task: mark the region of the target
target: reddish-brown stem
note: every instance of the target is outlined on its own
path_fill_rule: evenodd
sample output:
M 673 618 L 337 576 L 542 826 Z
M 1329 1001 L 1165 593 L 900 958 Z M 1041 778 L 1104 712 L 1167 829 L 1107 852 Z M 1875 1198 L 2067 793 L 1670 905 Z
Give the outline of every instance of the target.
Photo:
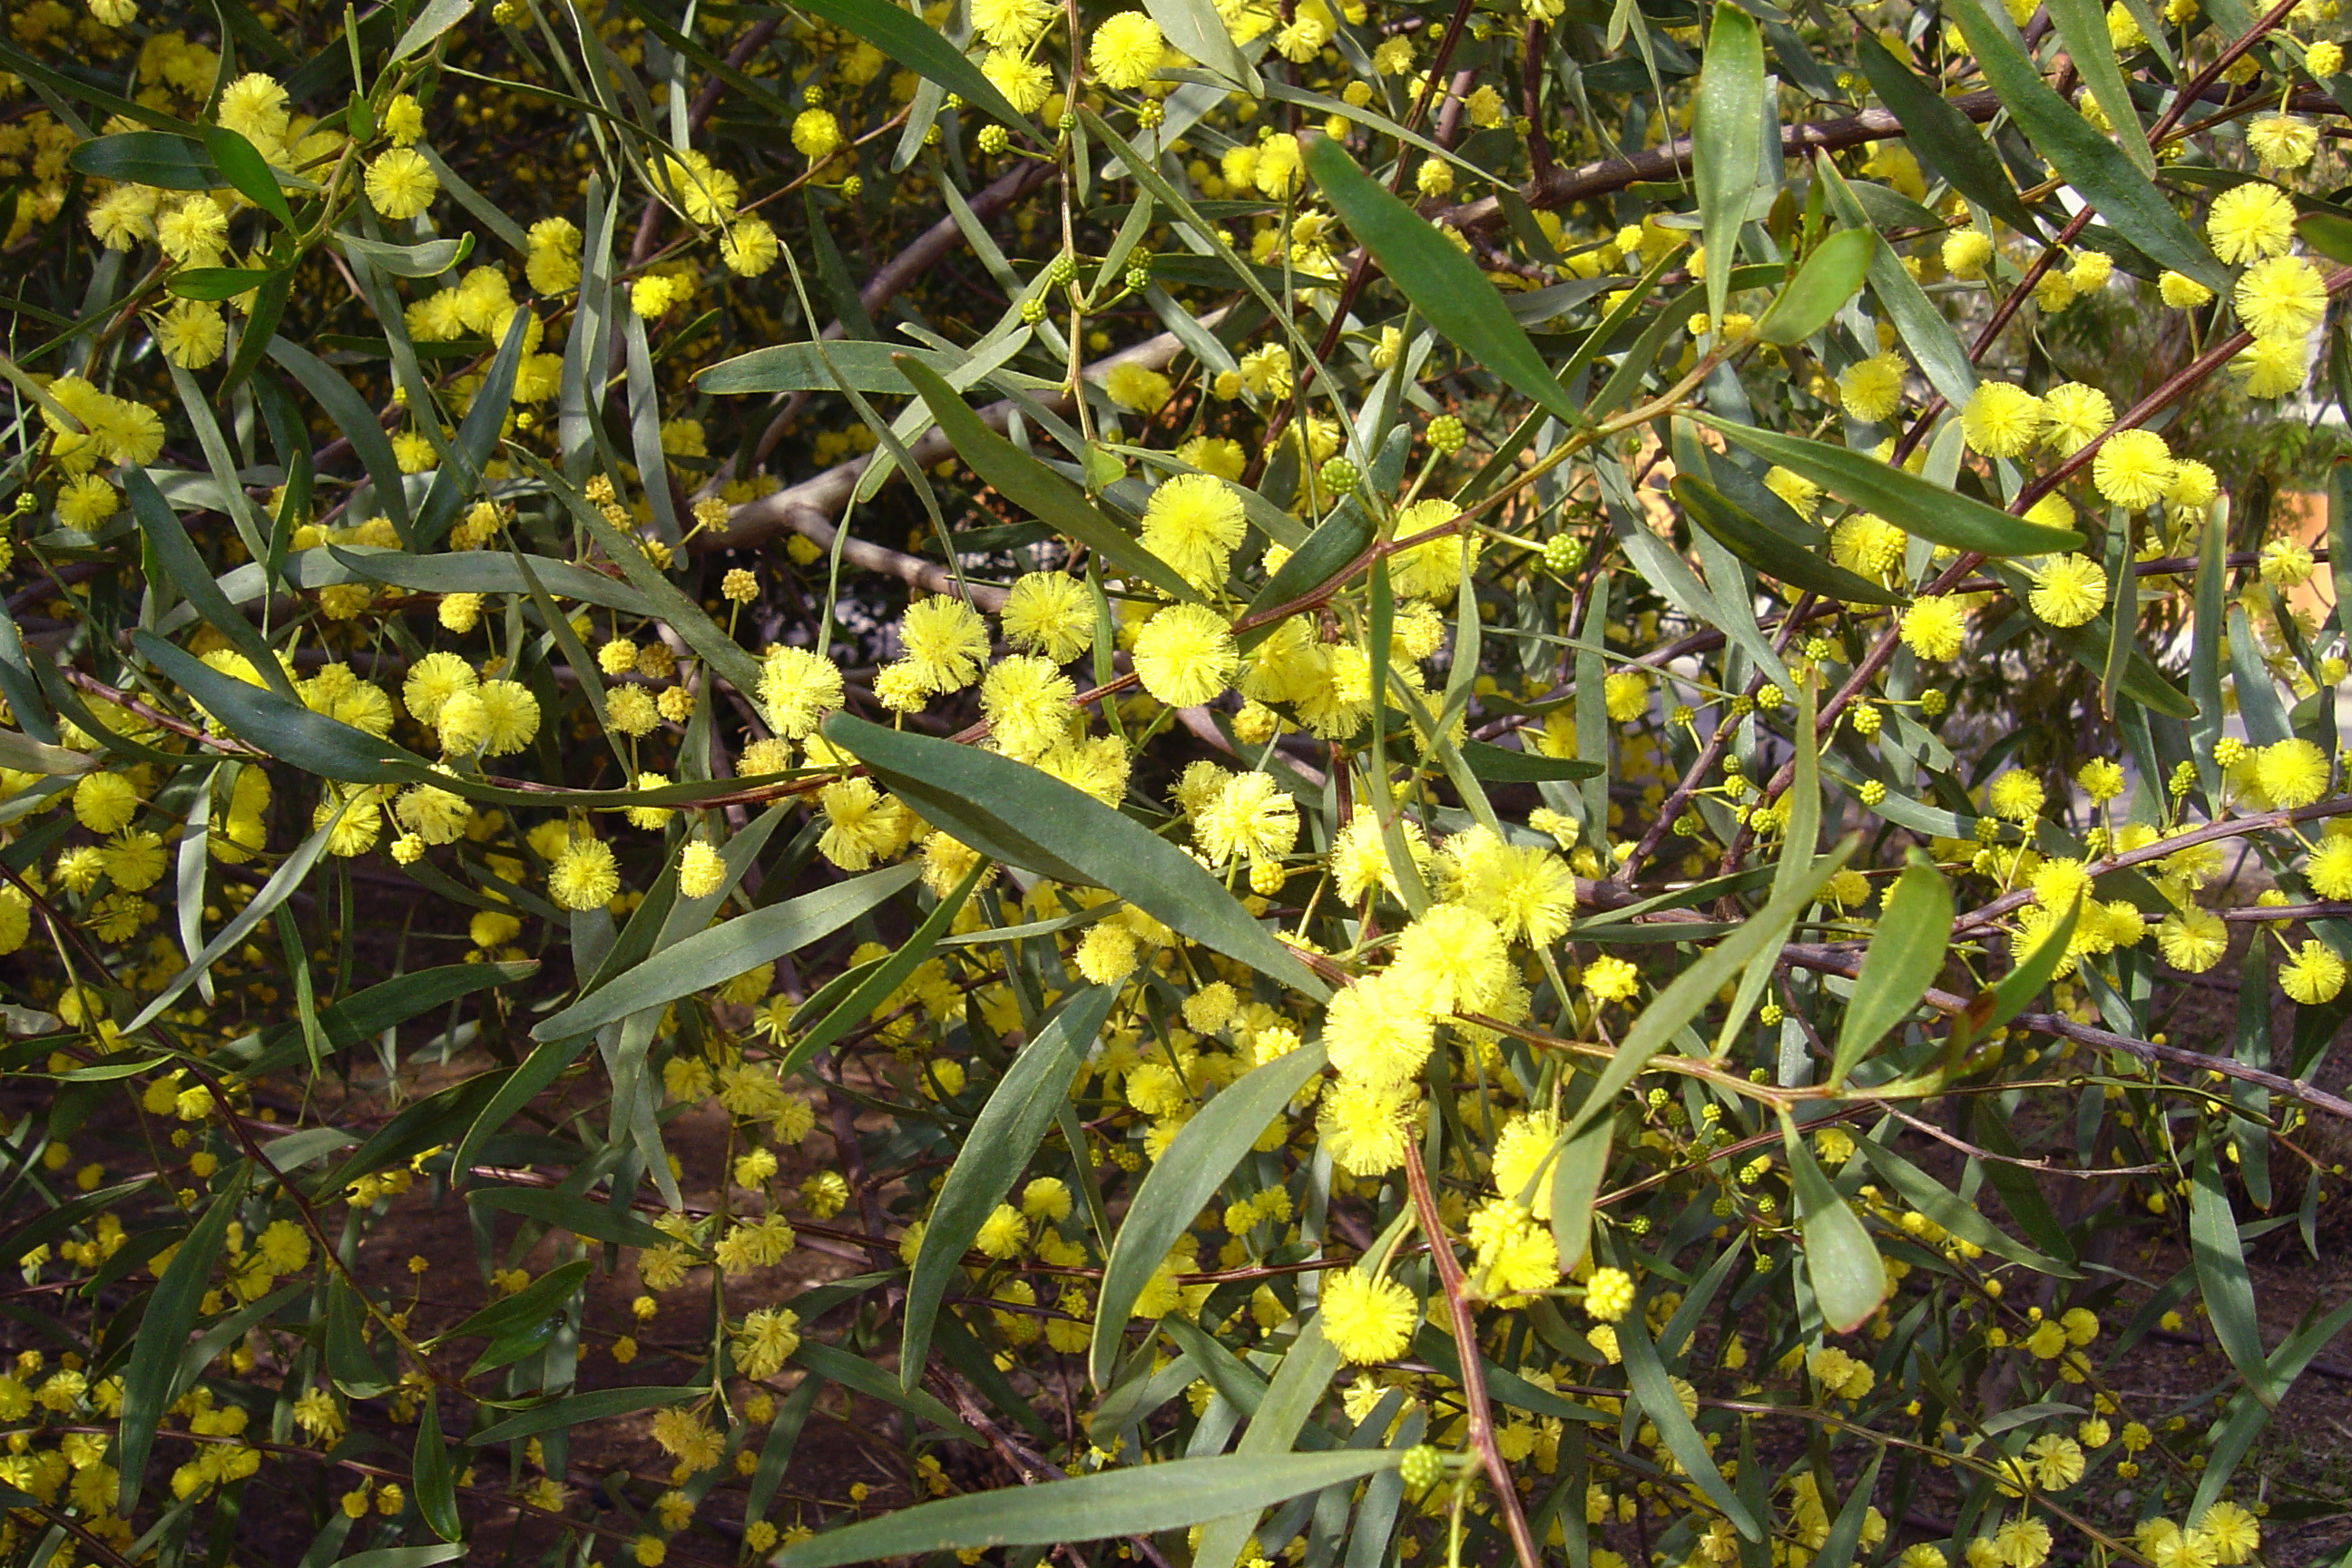
M 1406 1139 L 1406 1174 L 1416 1215 L 1438 1271 L 1462 1370 L 1461 1381 L 1467 1412 L 1467 1436 L 1488 1479 L 1521 1568 L 1538 1568 L 1540 1560 L 1508 1467 L 1496 1442 L 1491 1404 L 1482 1371 L 1483 1361 L 1466 1282 L 1444 1226 L 1416 1141 Z

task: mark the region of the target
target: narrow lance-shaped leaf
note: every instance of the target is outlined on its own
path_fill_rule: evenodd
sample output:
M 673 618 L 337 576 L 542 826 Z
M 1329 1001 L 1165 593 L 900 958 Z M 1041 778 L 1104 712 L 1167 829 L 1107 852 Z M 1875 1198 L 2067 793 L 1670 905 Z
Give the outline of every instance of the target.
M 184 191 L 217 189 L 226 184 L 221 170 L 203 148 L 186 137 L 158 131 L 134 131 L 113 133 L 77 144 L 67 156 L 68 166 L 77 172 L 100 178 Z
M 1236 959 L 1318 1001 L 1328 990 L 1296 954 L 1255 919 L 1198 861 L 1129 817 L 1041 771 L 981 749 L 885 728 L 836 712 L 823 726 L 826 738 L 856 757 L 896 793 L 917 805 L 923 817 L 992 858 L 1079 885 L 1106 887 L 1187 938 Z M 1050 831 L 1051 847 L 1031 834 Z
M 1173 567 L 1152 553 L 1099 510 L 1075 485 L 988 427 L 943 378 L 913 356 L 901 353 L 893 357 L 898 372 L 919 394 L 943 435 L 980 479 L 1049 527 L 1073 537 L 1103 558 L 1108 567 L 1136 575 L 1189 603 L 1201 603 L 1200 595 Z
M 2079 895 L 2047 930 L 2030 952 L 1996 984 L 1974 997 L 1965 1017 L 1973 1034 L 1979 1035 L 2000 1026 L 2021 1011 L 2050 980 L 2067 955 L 2084 901 Z
M 1142 1289 L 1174 1244 L 1246 1152 L 1293 1096 L 1327 1061 L 1319 1040 L 1259 1066 L 1218 1094 L 1181 1129 L 1144 1179 L 1115 1239 L 1104 1270 L 1090 1353 L 1090 1373 L 1097 1388 L 1108 1386 L 1125 1324 Z
M 1822 330 L 1861 288 L 1867 276 L 1877 242 L 1874 230 L 1849 227 L 1830 235 L 1816 247 L 1754 326 L 1755 336 L 1762 342 L 1784 346 L 1801 342 Z
M 593 1265 L 585 1259 L 576 1259 L 553 1268 L 515 1294 L 479 1310 L 425 1343 L 432 1347 L 462 1338 L 496 1336 L 543 1320 L 562 1309 L 592 1271 Z
M 1915 849 L 1911 862 L 1887 895 L 1880 921 L 1865 952 L 1841 1027 L 1828 1082 L 1833 1089 L 1843 1084 L 1853 1067 L 1913 1009 L 1941 971 L 1949 943 L 1954 904 L 1948 885 L 1936 867 Z
M 2020 197 L 2000 159 L 1976 126 L 1937 90 L 1901 62 L 1865 29 L 1856 28 L 1857 58 L 1874 92 L 1899 119 L 1916 155 L 1968 198 L 2025 234 L 2038 233 L 2039 226 Z
M 420 1421 L 413 1452 L 412 1475 L 419 1512 L 435 1533 L 449 1542 L 459 1540 L 462 1528 L 456 1500 L 456 1474 L 439 1421 L 436 1400 L 429 1392 L 420 1404 Z
M 1798 916 L 1858 847 L 1858 838 L 1849 836 L 1788 889 L 1778 890 L 1766 906 L 1662 989 L 1636 1019 L 1601 1073 L 1581 1110 L 1570 1119 L 1567 1131 L 1572 1132 L 1609 1111 L 1615 1097 L 1640 1074 L 1650 1059 L 1714 998 L 1723 986 L 1769 949 L 1777 949 Z
M 726 921 L 686 938 L 581 999 L 532 1030 L 532 1038 L 545 1042 L 587 1033 L 630 1014 L 653 1008 L 721 983 L 761 963 L 770 962 L 836 930 L 911 885 L 920 876 L 920 864 L 911 863 L 865 875 Z
M 987 868 L 985 861 L 977 861 L 954 889 L 940 900 L 919 926 L 898 948 L 879 963 L 793 1042 L 778 1063 L 777 1071 L 788 1078 L 814 1055 L 857 1026 L 926 960 L 950 926 Z
M 1486 371 L 1571 426 L 1586 423 L 1582 408 L 1565 391 L 1497 292 L 1472 259 L 1459 250 L 1426 219 L 1364 173 L 1339 142 L 1318 136 L 1302 149 L 1307 167 L 1349 230 L 1440 335 L 1462 352 L 1468 362 Z
M 296 228 L 295 219 L 279 186 L 278 178 L 255 144 L 237 131 L 219 126 L 205 126 L 203 132 L 206 151 L 230 184 L 290 231 Z
M 1322 1331 L 1320 1313 L 1309 1319 L 1283 1357 L 1255 1408 L 1235 1451 L 1237 1457 L 1258 1457 L 1271 1460 L 1288 1455 L 1297 1447 L 1302 1428 L 1326 1393 L 1341 1363 L 1339 1350 Z M 1256 1510 L 1244 1510 L 1207 1519 L 1201 1532 L 1192 1568 L 1235 1568 L 1259 1516 Z
M 2210 1142 L 2198 1150 L 2189 1193 L 2189 1214 L 2192 1262 L 2216 1339 L 2256 1399 L 2268 1407 L 2276 1405 L 2280 1392 L 2272 1384 L 2263 1347 L 2252 1285 L 2234 1211 L 2223 1186 Z
M 696 373 L 695 384 L 701 392 L 724 395 L 801 392 L 832 392 L 845 385 L 862 393 L 912 396 L 916 390 L 894 362 L 902 355 L 940 374 L 954 367 L 958 361 L 950 356 L 880 342 L 850 341 L 826 343 L 799 342 L 768 345 L 722 361 Z
M 390 741 L 378 738 L 210 667 L 165 639 L 143 630 L 133 632 L 133 647 L 226 729 L 274 758 L 326 778 L 352 783 L 394 784 L 423 778 L 428 771 L 425 760 Z
M 2096 105 L 2116 130 L 2116 142 L 2144 178 L 2154 179 L 2157 169 L 2108 27 L 2106 8 L 2095 0 L 2045 0 L 2046 11 L 2072 62 Z
M 1028 122 L 989 79 L 927 22 L 887 0 L 796 0 L 797 7 L 856 34 L 882 51 L 882 55 L 949 89 L 1012 127 L 1026 130 Z
M 222 1255 L 227 1228 L 244 1195 L 251 1166 L 240 1161 L 210 1205 L 178 1245 L 149 1301 L 124 1378 L 116 1462 L 120 1471 L 117 1510 L 129 1516 L 141 1490 L 143 1474 L 190 1330 L 194 1327 L 211 1271 Z
M 2167 197 L 2116 143 L 2044 82 L 1997 0 L 1961 0 L 1947 14 L 1958 25 L 1987 80 L 2035 147 L 2108 225 L 2157 263 L 2222 292 L 2229 287 L 2229 276 L 2174 209 Z
M 1885 1265 L 1864 1226 L 1824 1174 L 1805 1144 L 1794 1121 L 1783 1115 L 1784 1148 L 1790 1165 L 1808 1277 L 1825 1324 L 1835 1332 L 1852 1332 L 1868 1319 L 1885 1299 L 1887 1289 Z
M 1116 987 L 1090 986 L 1071 996 L 1013 1060 L 965 1136 L 926 1223 L 908 1289 L 900 1360 L 900 1383 L 909 1388 L 919 1382 L 926 1366 L 932 1323 L 951 1277 L 986 1217 L 1008 1194 L 1069 1094 L 1071 1083 L 1116 999 Z
M 1273 1456 L 1237 1454 L 1116 1469 L 1031 1487 L 1013 1487 L 940 1500 L 821 1534 L 787 1547 L 770 1559 L 775 1568 L 822 1568 L 1006 1545 L 1042 1546 L 1181 1529 L 1205 1517 L 1253 1510 L 1391 1468 L 1398 1458 L 1392 1450 L 1377 1449 Z
M 1705 413 L 1691 416 L 1746 449 L 1801 475 L 1856 507 L 1879 515 L 1902 529 L 1951 548 L 1992 556 L 2032 555 L 2073 551 L 2084 542 L 2076 531 L 2026 521 L 1957 491 L 1939 487 L 1861 451 L 1744 425 Z
M 1650 1416 L 1666 1447 L 1704 1493 L 1745 1540 L 1759 1542 L 1767 1539 L 1763 1523 L 1730 1487 L 1689 1415 L 1683 1410 L 1678 1390 L 1671 1384 L 1641 1309 L 1636 1310 L 1617 1324 L 1618 1340 L 1629 1383 L 1644 1413 Z
M 477 1449 L 516 1440 L 545 1432 L 625 1415 L 664 1405 L 691 1403 L 706 1396 L 710 1390 L 698 1386 L 643 1385 L 596 1390 L 532 1406 L 475 1434 L 468 1441 Z
M 520 1214 L 584 1238 L 644 1248 L 670 1245 L 674 1239 L 625 1208 L 545 1188 L 500 1186 L 475 1189 L 466 1195 L 474 1207 Z
M 1574 1269 L 1591 1249 L 1592 1206 L 1609 1162 L 1613 1121 L 1603 1116 L 1570 1137 L 1562 1138 L 1550 1173 L 1537 1179 L 1550 1181 L 1551 1225 L 1560 1269 L 1565 1272 Z
M 1679 474 L 1670 482 L 1670 491 L 1690 520 L 1745 563 L 1768 577 L 1837 600 L 1860 604 L 1902 605 L 1907 597 L 1821 557 L 1756 521 L 1713 487 L 1687 474 Z
M 1763 155 L 1764 64 L 1761 33 L 1756 19 L 1729 0 L 1717 0 L 1707 37 L 1692 121 L 1693 177 L 1708 261 L 1706 282 L 1709 320 L 1720 321 L 1724 315 L 1739 230 L 1756 186 Z

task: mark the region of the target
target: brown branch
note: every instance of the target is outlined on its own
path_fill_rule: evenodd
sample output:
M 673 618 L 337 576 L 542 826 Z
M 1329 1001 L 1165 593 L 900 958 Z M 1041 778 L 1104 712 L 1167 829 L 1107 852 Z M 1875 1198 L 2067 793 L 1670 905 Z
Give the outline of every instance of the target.
M 2028 1012 L 2016 1015 L 2011 1021 L 2014 1026 L 2129 1055 L 2147 1061 L 2166 1063 L 2242 1081 L 2352 1121 L 2352 1102 L 2300 1079 L 2291 1079 L 2234 1060 L 2120 1034 L 2050 1013 Z M 1804 968 L 1853 979 L 1861 964 L 1855 956 L 1817 944 L 1789 943 L 1782 950 L 1782 962 Z M 1921 998 L 1925 1005 L 1943 1014 L 1961 1014 L 1969 1008 L 1971 999 L 1932 987 Z
M 1406 1174 L 1418 1221 L 1437 1267 L 1461 1365 L 1461 1380 L 1467 1409 L 1467 1436 L 1487 1476 L 1521 1568 L 1538 1568 L 1541 1560 L 1521 1507 L 1508 1463 L 1502 1458 L 1496 1441 L 1491 1404 L 1482 1371 L 1482 1356 L 1465 1278 L 1440 1215 L 1416 1139 L 1405 1139 Z

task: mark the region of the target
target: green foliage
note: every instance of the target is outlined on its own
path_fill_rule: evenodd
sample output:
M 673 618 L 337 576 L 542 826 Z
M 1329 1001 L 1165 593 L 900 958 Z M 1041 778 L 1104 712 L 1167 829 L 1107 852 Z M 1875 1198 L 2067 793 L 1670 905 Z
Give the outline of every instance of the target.
M 792 6 L 396 0 L 377 7 L 31 0 L 0 37 L 0 1564 L 421 1568 L 444 1562 L 1110 1564 L 1983 1568 L 2341 1560 L 2344 1466 L 2273 1462 L 2300 1383 L 2352 1321 L 2278 1277 L 2339 1243 L 2352 811 L 2336 710 L 2352 653 L 2345 105 L 2333 5 L 1906 3 L 1843 14 L 1750 5 L 807 0 Z

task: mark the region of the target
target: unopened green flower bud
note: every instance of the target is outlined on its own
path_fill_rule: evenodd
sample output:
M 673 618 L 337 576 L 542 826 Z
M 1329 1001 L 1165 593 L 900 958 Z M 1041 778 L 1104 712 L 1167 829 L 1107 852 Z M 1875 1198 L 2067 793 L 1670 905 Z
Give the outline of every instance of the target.
M 1419 1489 L 1436 1485 L 1443 1478 L 1444 1468 L 1443 1458 L 1438 1450 L 1431 1445 L 1420 1444 L 1406 1450 L 1400 1462 L 1400 1475 L 1407 1485 Z

